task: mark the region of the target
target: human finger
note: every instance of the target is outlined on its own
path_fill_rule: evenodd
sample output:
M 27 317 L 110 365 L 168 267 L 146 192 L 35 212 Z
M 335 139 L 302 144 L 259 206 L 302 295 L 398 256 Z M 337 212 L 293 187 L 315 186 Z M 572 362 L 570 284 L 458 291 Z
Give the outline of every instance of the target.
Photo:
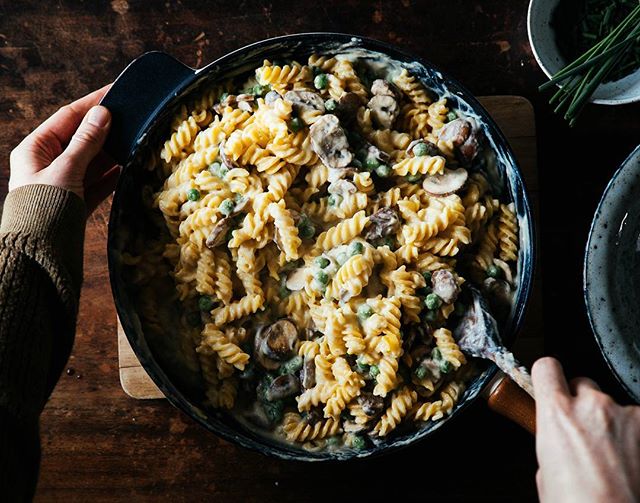
M 21 141 L 11 153 L 11 161 L 12 170 L 18 169 L 24 172 L 35 173 L 45 168 L 61 154 L 89 109 L 100 101 L 112 84 L 109 84 L 61 108 L 47 119 Z
M 112 84 L 108 84 L 99 89 L 94 91 L 79 99 L 62 107 L 33 131 L 32 135 L 43 135 L 54 138 L 58 141 L 62 148 L 67 144 L 89 110 L 91 108 L 99 103 Z
M 100 151 L 106 139 L 111 119 L 110 113 L 107 108 L 100 106 L 94 106 L 89 111 L 72 137 L 67 147 L 62 153 L 51 165 L 48 169 L 65 171 L 82 181 L 84 178 L 88 165 Z
M 569 395 L 569 387 L 564 374 L 561 364 L 557 359 L 550 357 L 545 357 L 536 361 L 532 368 L 532 378 L 537 402 L 544 401 L 545 396 L 552 396 L 557 393 L 565 395 Z
M 569 384 L 572 394 L 576 396 L 586 391 L 599 391 L 601 390 L 597 383 L 591 379 L 587 377 L 579 377 L 571 380 Z

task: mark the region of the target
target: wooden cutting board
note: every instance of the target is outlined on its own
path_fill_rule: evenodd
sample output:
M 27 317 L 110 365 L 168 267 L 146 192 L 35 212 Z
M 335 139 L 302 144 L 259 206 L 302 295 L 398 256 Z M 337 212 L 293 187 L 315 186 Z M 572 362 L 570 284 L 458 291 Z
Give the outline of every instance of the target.
M 519 96 L 491 96 L 478 98 L 496 122 L 507 138 L 519 163 L 532 203 L 535 223 L 539 222 L 538 213 L 539 187 L 536 166 L 536 148 L 535 119 L 532 105 L 526 98 Z M 118 321 L 118 345 L 120 382 L 125 393 L 134 399 L 156 399 L 165 397 L 148 376 L 136 357 Z M 523 327 L 514 346 L 514 352 L 525 364 L 529 365 L 544 353 L 544 344 L 542 320 L 542 291 L 540 283 L 540 271 L 538 266 L 530 303 Z

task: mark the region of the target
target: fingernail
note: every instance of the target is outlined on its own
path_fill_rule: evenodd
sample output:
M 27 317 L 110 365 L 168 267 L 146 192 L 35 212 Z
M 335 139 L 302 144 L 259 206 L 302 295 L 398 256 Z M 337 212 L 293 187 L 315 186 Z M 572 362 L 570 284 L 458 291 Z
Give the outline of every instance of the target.
M 88 116 L 88 122 L 93 125 L 99 127 L 105 127 L 108 123 L 110 118 L 110 114 L 107 108 L 100 106 L 95 106 L 90 109 Z

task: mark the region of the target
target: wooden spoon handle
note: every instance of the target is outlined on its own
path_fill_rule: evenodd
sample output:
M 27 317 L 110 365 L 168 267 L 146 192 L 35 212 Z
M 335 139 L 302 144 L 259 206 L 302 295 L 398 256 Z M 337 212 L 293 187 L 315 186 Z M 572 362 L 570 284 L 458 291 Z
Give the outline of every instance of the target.
M 535 434 L 536 427 L 535 418 L 535 402 L 533 398 L 507 376 L 500 371 L 497 377 L 489 386 L 485 394 L 490 408 L 496 412 L 512 420 L 524 428 L 531 433 Z

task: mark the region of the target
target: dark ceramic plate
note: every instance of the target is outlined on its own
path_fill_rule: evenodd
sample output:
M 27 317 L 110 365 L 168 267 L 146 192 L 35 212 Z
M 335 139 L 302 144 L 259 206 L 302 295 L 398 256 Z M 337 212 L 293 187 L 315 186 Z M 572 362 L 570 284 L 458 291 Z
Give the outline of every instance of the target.
M 640 402 L 640 314 L 638 307 L 640 303 L 640 197 L 640 146 L 638 146 L 624 162 L 607 185 L 592 222 L 586 250 L 584 268 L 584 295 L 590 322 L 597 341 L 608 364 L 622 385 L 636 402 Z
M 330 54 L 347 50 L 358 50 L 365 59 L 385 55 L 411 71 L 427 86 L 450 100 L 451 105 L 476 118 L 484 130 L 490 147 L 495 154 L 495 168 L 489 175 L 504 198 L 515 203 L 520 229 L 520 247 L 515 301 L 511 312 L 501 330 L 507 344 L 512 341 L 521 323 L 530 292 L 533 272 L 534 237 L 530 207 L 519 169 L 506 140 L 491 118 L 469 91 L 429 63 L 384 43 L 351 35 L 327 33 L 311 33 L 285 36 L 259 42 L 235 51 L 198 70 L 192 70 L 164 53 L 148 53 L 133 62 L 119 77 L 103 101 L 113 114 L 113 127 L 106 149 L 125 166 L 114 197 L 109 227 L 108 252 L 111 283 L 117 311 L 129 341 L 145 369 L 170 402 L 209 430 L 226 439 L 267 454 L 284 458 L 310 461 L 364 457 L 390 451 L 426 438 L 458 414 L 473 401 L 495 373 L 494 367 L 488 367 L 470 385 L 450 416 L 445 420 L 427 424 L 421 429 L 400 434 L 364 450 L 335 453 L 306 451 L 260 435 L 242 426 L 228 413 L 203 408 L 203 391 L 196 372 L 184 362 L 169 326 L 167 337 L 158 339 L 147 336 L 135 306 L 136 289 L 127 279 L 122 254 L 136 237 L 148 235 L 150 231 L 144 220 L 141 191 L 148 175 L 141 165 L 168 135 L 170 119 L 179 105 L 208 85 L 220 79 L 239 74 L 261 65 L 263 59 L 294 59 L 304 62 L 311 52 Z M 169 313 L 176 308 L 168 304 L 156 306 L 159 313 Z

